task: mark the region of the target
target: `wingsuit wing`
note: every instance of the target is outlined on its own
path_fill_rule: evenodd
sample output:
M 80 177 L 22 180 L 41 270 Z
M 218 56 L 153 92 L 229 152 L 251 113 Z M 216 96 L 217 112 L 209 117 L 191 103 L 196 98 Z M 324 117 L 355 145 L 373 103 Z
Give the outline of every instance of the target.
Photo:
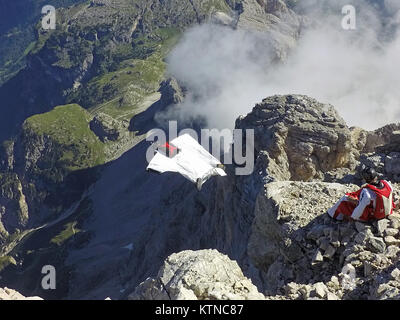
M 147 168 L 161 173 L 168 172 L 175 172 L 179 173 L 194 183 L 198 183 L 200 178 L 202 184 L 211 177 L 217 175 L 226 176 L 225 171 L 218 165 L 221 165 L 220 161 L 213 156 L 208 152 L 193 138 L 189 134 L 185 134 L 176 138 L 171 141 L 171 144 L 179 149 L 179 152 L 172 157 L 168 157 L 158 151 L 150 162 Z

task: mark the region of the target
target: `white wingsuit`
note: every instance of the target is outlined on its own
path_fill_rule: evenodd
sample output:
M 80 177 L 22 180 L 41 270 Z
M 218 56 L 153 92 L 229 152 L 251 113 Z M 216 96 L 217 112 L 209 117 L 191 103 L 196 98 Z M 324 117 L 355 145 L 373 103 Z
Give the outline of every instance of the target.
M 192 182 L 197 184 L 197 187 L 200 191 L 203 183 L 213 176 L 227 176 L 220 161 L 208 152 L 193 138 L 188 134 L 184 134 L 172 140 L 170 144 L 178 148 L 179 152 L 172 157 L 167 156 L 158 151 L 148 165 L 147 170 L 153 170 L 160 173 L 169 172 L 178 172 Z

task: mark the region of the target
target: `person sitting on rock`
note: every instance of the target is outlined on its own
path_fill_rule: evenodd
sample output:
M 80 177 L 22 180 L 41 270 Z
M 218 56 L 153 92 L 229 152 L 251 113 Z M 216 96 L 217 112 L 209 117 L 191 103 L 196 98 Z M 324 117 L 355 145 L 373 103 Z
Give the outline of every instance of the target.
M 380 220 L 392 214 L 395 207 L 393 200 L 393 188 L 389 181 L 378 179 L 378 175 L 373 168 L 365 168 L 361 173 L 362 178 L 366 181 L 366 185 L 356 192 L 348 193 L 344 196 L 331 208 L 328 211 L 329 216 L 337 220 L 341 220 L 350 221 L 354 220 L 363 221 Z

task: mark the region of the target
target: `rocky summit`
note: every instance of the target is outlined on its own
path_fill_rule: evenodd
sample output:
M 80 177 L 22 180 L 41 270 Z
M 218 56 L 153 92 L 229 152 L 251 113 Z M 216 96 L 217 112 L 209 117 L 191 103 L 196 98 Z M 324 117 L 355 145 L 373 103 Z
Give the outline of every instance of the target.
M 296 95 L 276 96 L 268 98 L 255 106 L 252 112 L 245 117 L 240 117 L 236 123 L 236 128 L 243 129 L 253 129 L 255 133 L 255 143 L 254 147 L 256 154 L 261 154 L 263 150 L 268 150 L 267 169 L 271 176 L 279 180 L 298 180 L 307 181 L 315 179 L 323 180 L 325 173 L 338 168 L 351 167 L 352 155 L 351 134 L 343 119 L 339 116 L 333 106 L 323 104 L 309 97 Z
M 160 119 L 176 120 L 171 108 L 186 113 L 197 100 L 188 83 L 168 70 L 170 54 L 193 26 L 210 23 L 227 30 L 263 34 L 268 40 L 256 47 L 271 53 L 271 68 L 286 64 L 306 29 L 313 27 L 312 17 L 308 16 L 296 0 L 200 0 L 182 1 L 130 0 L 54 1 L 57 15 L 57 30 L 45 30 L 39 26 L 43 1 L 27 1 L 27 10 L 14 21 L 3 13 L 15 14 L 21 6 L 21 0 L 0 3 L 0 299 L 99 300 L 371 300 L 400 299 L 400 123 L 392 123 L 373 131 L 349 126 L 334 105 L 303 94 L 258 92 L 242 116 L 238 114 L 231 128 L 254 131 L 254 141 L 242 141 L 254 156 L 254 170 L 248 175 L 236 175 L 237 163 L 224 165 L 227 176 L 208 179 L 199 192 L 194 184 L 178 174 L 147 172 L 148 132 L 161 126 Z M 366 166 L 373 166 L 380 176 L 393 184 L 396 209 L 388 218 L 369 223 L 334 221 L 326 213 L 345 193 L 358 190 L 362 184 L 360 170 Z M 42 268 L 49 265 L 57 271 L 56 290 L 44 290 Z M 208 120 L 192 114 L 191 126 L 198 131 Z M 214 92 L 220 89 L 201 87 L 199 91 Z M 232 97 L 224 96 L 227 106 Z

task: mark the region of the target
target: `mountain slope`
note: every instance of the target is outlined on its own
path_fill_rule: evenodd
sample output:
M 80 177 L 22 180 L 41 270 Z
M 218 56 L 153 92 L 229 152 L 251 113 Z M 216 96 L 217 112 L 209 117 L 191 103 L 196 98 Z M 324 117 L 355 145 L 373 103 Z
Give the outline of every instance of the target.
M 0 3 L 0 86 L 26 65 L 26 56 L 33 47 L 35 42 L 35 25 L 41 16 L 41 8 L 49 3 L 43 0 L 17 0 L 13 1 L 1 0 Z M 55 0 L 50 4 L 57 8 L 68 6 L 85 1 L 83 0 Z
M 86 298 L 99 299 L 124 297 L 146 277 L 155 273 L 168 254 L 185 249 L 217 248 L 239 262 L 247 276 L 253 277 L 259 286 L 262 282 L 247 256 L 247 241 L 254 216 L 254 203 L 268 174 L 258 172 L 248 177 L 217 179 L 209 183 L 206 192 L 199 194 L 192 184 L 174 175 L 151 175 L 145 172 L 147 143 L 143 141 L 145 129 L 157 126 L 153 120 L 154 113 L 183 98 L 168 80 L 157 91 L 164 77 L 166 56 L 183 31 L 190 26 L 211 18 L 216 11 L 231 15 L 236 19 L 233 27 L 254 28 L 250 22 L 253 10 L 260 13 L 257 26 L 278 36 L 275 42 L 278 59 L 283 59 L 285 51 L 294 45 L 302 21 L 279 0 L 271 7 L 264 1 L 161 1 L 92 0 L 67 9 L 60 9 L 57 31 L 51 32 L 38 31 L 37 41 L 27 57 L 27 67 L 0 88 L 0 140 L 10 139 L 2 149 L 2 172 L 11 182 L 1 195 L 2 216 L 11 216 L 20 223 L 6 228 L 16 231 L 8 235 L 2 252 L 8 262 L 17 259 L 3 270 L 3 281 L 19 289 L 23 294 L 33 292 L 47 298 Z M 121 125 L 122 135 L 130 130 L 136 132 L 130 144 L 121 143 L 115 160 L 107 164 L 101 152 L 108 147 L 100 128 L 115 132 L 108 125 L 114 121 L 128 121 L 132 118 L 131 127 Z M 60 270 L 63 281 L 56 293 L 42 292 L 36 274 L 43 263 L 52 263 Z M 279 16 L 286 12 L 293 18 L 288 27 Z M 25 218 L 23 198 L 27 202 L 29 222 Z M 61 110 L 72 110 L 68 115 L 60 115 Z M 32 123 L 33 135 L 25 133 Z
M 215 10 L 231 11 L 230 7 L 223 0 L 215 1 L 168 1 L 168 2 L 133 0 L 106 1 L 94 0 L 66 9 L 57 10 L 57 29 L 47 31 L 38 26 L 37 39 L 26 57 L 27 61 L 26 67 L 0 87 L 1 141 L 15 133 L 22 121 L 33 114 L 48 111 L 55 106 L 71 102 L 78 102 L 86 108 L 115 98 L 115 87 L 106 89 L 112 92 L 99 100 L 92 102 L 93 96 L 80 99 L 72 96 L 80 96 L 77 90 L 81 85 L 96 76 L 101 76 L 120 69 L 124 72 L 130 72 L 128 77 L 135 83 L 135 74 L 142 69 L 125 69 L 137 59 L 145 61 L 149 56 L 163 46 L 163 42 L 193 24 L 203 21 Z M 153 62 L 160 64 L 165 55 L 165 48 L 159 54 Z M 155 81 L 161 74 L 151 75 Z M 108 79 L 104 77 L 102 87 Z M 152 83 L 153 88 L 158 83 Z M 136 91 L 134 86 L 130 91 Z M 124 65 L 119 64 L 125 61 Z
M 8 253 L 20 263 L 16 266 L 11 265 L 3 272 L 4 278 L 9 280 L 0 285 L 12 286 L 24 294 L 52 298 L 43 292 L 33 278 L 28 289 L 23 279 L 32 279 L 31 259 L 35 258 L 37 267 L 46 260 L 46 254 L 40 258 L 38 254 L 29 257 L 27 249 L 41 251 L 49 245 L 45 243 L 60 232 L 61 239 L 76 221 L 76 230 L 84 230 L 84 233 L 71 234 L 63 244 L 60 259 L 54 262 L 62 272 L 65 282 L 57 297 L 73 299 L 84 299 L 125 298 L 147 277 L 156 275 L 163 262 L 170 254 L 185 250 L 216 249 L 237 261 L 243 272 L 263 292 L 268 286 L 268 266 L 277 266 L 281 258 L 277 250 L 266 256 L 257 253 L 263 249 L 261 238 L 255 239 L 264 222 L 263 217 L 264 210 L 260 210 L 264 186 L 272 188 L 270 182 L 291 179 L 298 180 L 302 175 L 297 171 L 298 176 L 290 175 L 292 166 L 302 160 L 304 173 L 310 172 L 307 163 L 315 165 L 318 171 L 314 172 L 316 180 L 359 182 L 354 169 L 361 164 L 358 159 L 353 159 L 354 163 L 330 162 L 333 167 L 320 165 L 304 154 L 296 158 L 288 157 L 279 161 L 288 161 L 288 165 L 282 165 L 284 172 L 277 172 L 273 162 L 278 154 L 291 153 L 284 145 L 264 144 L 267 136 L 279 138 L 284 132 L 298 132 L 291 144 L 294 150 L 299 148 L 295 143 L 302 145 L 304 150 L 308 150 L 304 144 L 310 144 L 319 153 L 315 137 L 328 137 L 332 125 L 340 127 L 343 122 L 331 106 L 320 104 L 307 96 L 275 96 L 264 100 L 246 117 L 241 117 L 237 123 L 243 130 L 257 124 L 259 133 L 256 137 L 257 153 L 254 173 L 249 176 L 234 176 L 235 166 L 227 166 L 228 177 L 215 177 L 206 184 L 200 194 L 193 185 L 182 177 L 171 173 L 160 175 L 146 172 L 145 154 L 149 144 L 143 141 L 119 158 L 105 166 L 97 182 L 70 211 L 58 225 L 46 227 L 47 240 L 34 241 L 36 248 L 29 247 L 29 241 L 23 242 Z M 286 101 L 279 121 L 274 124 L 260 115 L 260 110 L 278 111 L 282 101 Z M 339 194 L 337 187 L 328 183 L 328 191 L 321 187 L 328 197 L 324 205 L 334 204 Z M 326 112 L 326 126 L 320 126 L 319 112 Z M 344 151 L 347 160 L 356 150 L 354 146 Z M 333 147 L 328 152 L 327 158 L 337 153 Z M 19 274 L 17 283 L 12 281 L 15 271 Z M 31 236 L 39 238 L 45 235 L 35 232 Z M 288 249 L 287 257 L 295 251 Z M 285 139 L 293 139 L 289 133 Z M 308 118 L 305 128 L 304 117 Z M 390 141 L 382 141 L 383 146 Z M 336 191 L 330 193 L 331 186 Z M 306 111 L 298 114 L 298 110 Z

